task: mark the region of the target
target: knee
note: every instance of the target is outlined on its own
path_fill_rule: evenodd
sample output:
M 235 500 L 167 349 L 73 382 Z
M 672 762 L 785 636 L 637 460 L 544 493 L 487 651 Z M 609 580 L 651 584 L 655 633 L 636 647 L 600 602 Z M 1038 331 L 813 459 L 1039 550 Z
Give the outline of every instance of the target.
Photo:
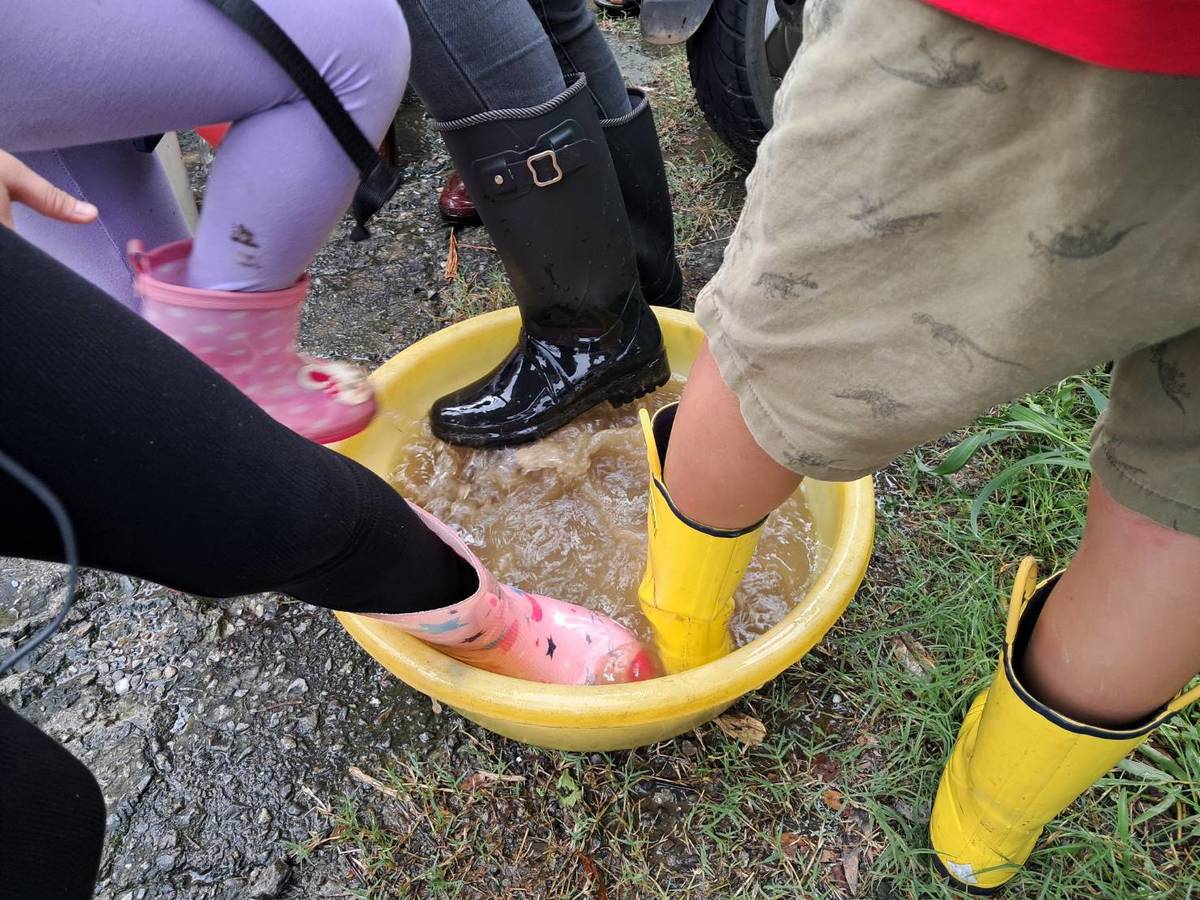
M 554 40 L 561 44 L 575 40 L 596 26 L 595 17 L 584 0 L 577 0 L 577 2 L 549 6 L 544 2 L 538 2 L 534 4 L 535 11 L 542 23 Z
M 342 0 L 337 5 L 336 24 L 327 36 L 332 43 L 323 59 L 316 60 L 335 93 L 359 126 L 374 142 L 381 139 L 401 102 L 407 83 L 411 54 L 409 33 L 397 0 Z

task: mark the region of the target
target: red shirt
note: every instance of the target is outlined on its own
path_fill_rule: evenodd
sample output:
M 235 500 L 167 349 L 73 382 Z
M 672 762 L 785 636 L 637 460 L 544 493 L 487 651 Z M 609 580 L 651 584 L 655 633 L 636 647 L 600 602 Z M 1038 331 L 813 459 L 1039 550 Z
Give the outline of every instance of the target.
M 1176 75 L 1200 76 L 1200 0 L 925 0 L 932 5 L 980 25 L 1090 63 L 1120 69 Z

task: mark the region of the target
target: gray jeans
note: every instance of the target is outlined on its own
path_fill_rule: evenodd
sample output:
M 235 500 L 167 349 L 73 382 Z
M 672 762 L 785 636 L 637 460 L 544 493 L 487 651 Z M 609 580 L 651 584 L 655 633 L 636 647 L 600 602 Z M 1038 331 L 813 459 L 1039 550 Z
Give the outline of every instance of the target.
M 399 0 L 410 30 L 412 53 L 410 81 L 432 117 L 445 122 L 489 110 L 530 107 L 548 101 L 566 89 L 564 74 L 584 73 L 601 118 L 614 118 L 631 111 L 622 74 L 585 0 Z

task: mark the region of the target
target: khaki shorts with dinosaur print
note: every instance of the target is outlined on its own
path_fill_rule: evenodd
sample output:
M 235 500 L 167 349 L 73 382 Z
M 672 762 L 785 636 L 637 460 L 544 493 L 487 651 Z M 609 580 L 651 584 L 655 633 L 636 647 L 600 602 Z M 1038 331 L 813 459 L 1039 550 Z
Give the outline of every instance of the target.
M 962 427 L 989 408 L 1114 359 L 1111 402 L 1093 434 L 1092 470 L 1120 503 L 1173 528 L 1200 535 L 1200 79 L 1135 74 L 1091 66 L 988 31 L 911 0 L 808 0 L 803 47 L 777 95 L 774 127 L 761 146 L 743 213 L 718 274 L 701 294 L 696 311 L 723 376 L 738 396 L 754 438 L 774 459 L 800 473 L 827 480 L 850 480 L 881 468 L 903 451 Z

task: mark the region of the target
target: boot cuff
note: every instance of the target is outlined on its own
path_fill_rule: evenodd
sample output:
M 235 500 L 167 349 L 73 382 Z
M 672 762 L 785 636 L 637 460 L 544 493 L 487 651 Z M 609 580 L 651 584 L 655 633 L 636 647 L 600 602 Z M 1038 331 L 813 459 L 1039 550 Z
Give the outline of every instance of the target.
M 601 120 L 601 128 L 615 128 L 630 123 L 649 109 L 649 103 L 644 91 L 639 88 L 626 88 L 630 101 L 631 111 L 620 116 Z
M 537 118 L 553 111 L 567 102 L 586 89 L 586 76 L 581 73 L 567 77 L 568 87 L 561 93 L 547 102 L 526 108 L 489 110 L 469 116 L 444 122 L 433 122 L 433 129 L 441 133 L 456 131 L 491 122 L 532 119 Z

